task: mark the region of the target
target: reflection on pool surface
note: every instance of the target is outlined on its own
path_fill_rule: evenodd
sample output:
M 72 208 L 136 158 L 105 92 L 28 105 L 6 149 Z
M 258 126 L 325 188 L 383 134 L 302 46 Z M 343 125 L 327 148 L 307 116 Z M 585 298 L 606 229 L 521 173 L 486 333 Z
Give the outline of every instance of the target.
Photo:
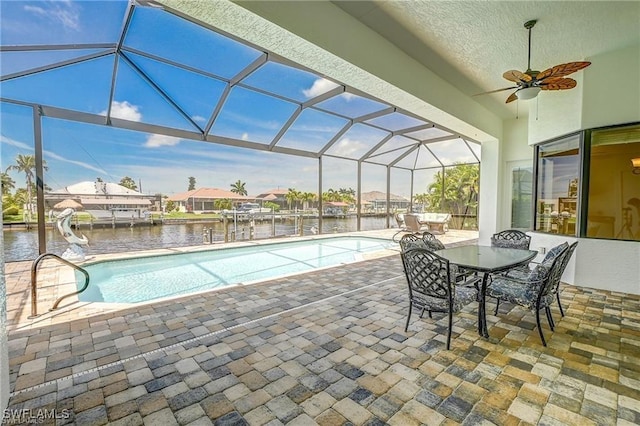
M 84 267 L 90 274 L 90 284 L 87 290 L 79 295 L 80 301 L 130 303 L 140 302 L 160 298 L 185 294 L 259 280 L 357 261 L 362 253 L 382 250 L 396 246 L 390 240 L 362 237 L 334 237 L 303 241 L 269 244 L 186 253 L 98 262 Z M 83 276 L 77 275 L 78 287 L 84 282 Z

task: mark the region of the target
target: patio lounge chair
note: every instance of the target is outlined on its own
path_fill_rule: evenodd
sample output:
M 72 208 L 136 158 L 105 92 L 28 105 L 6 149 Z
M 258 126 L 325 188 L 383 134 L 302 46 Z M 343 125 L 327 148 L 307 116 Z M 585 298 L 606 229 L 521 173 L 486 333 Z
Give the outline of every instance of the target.
M 417 215 L 412 213 L 407 213 L 402 216 L 402 220 L 403 226 L 393 237 L 392 239 L 395 243 L 397 235 L 404 233 L 419 233 L 423 231 L 422 225 L 419 221 Z M 400 221 L 398 213 L 396 216 L 396 220 L 400 226 Z
M 423 225 L 420 221 L 418 215 L 413 213 L 408 213 L 404 215 L 405 225 L 410 232 L 421 232 L 429 229 L 423 227 Z
M 429 312 L 429 318 L 432 318 L 432 312 L 442 312 L 448 314 L 448 331 L 446 348 L 450 349 L 453 316 L 453 312 L 458 312 L 466 305 L 477 300 L 477 289 L 474 287 L 456 286 L 455 277 L 456 272 L 452 270 L 449 261 L 424 248 L 416 248 L 401 252 L 402 259 L 409 290 L 409 308 L 405 330 L 407 332 L 413 307 L 421 309 L 420 319 L 425 310 Z
M 569 250 L 565 246 L 550 263 L 538 265 L 526 275 L 522 274 L 522 270 L 515 275 L 509 274 L 492 276 L 492 280 L 485 295 L 498 299 L 495 312 L 497 316 L 500 300 L 504 300 L 534 311 L 536 316 L 536 322 L 542 343 L 546 347 L 546 343 L 540 321 L 540 310 L 544 308 L 551 330 L 554 331 L 554 323 L 551 314 L 550 306 L 554 299 L 554 290 L 556 293 L 562 275 L 565 256 Z
M 406 223 L 405 225 L 404 215 L 400 213 L 396 213 L 394 216 L 395 219 L 399 229 L 392 237 L 392 241 L 397 242 L 396 237 L 400 234 L 408 232 L 412 232 L 411 230 L 407 228 Z

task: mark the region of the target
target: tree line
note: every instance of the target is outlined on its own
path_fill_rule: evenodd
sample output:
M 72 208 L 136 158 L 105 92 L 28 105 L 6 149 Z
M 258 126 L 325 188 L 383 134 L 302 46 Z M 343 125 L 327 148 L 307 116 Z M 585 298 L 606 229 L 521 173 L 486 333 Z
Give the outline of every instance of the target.
M 432 182 L 427 185 L 426 192 L 415 194 L 413 198 L 414 205 L 418 205 L 422 210 L 448 212 L 458 216 L 463 216 L 476 211 L 479 186 L 479 165 L 460 164 L 446 168 L 444 172 L 437 172 Z M 3 207 L 3 215 L 17 215 L 24 205 L 27 219 L 31 219 L 31 215 L 34 211 L 34 196 L 36 192 L 35 177 L 35 155 L 17 154 L 14 163 L 1 173 L 1 180 Z M 296 208 L 307 208 L 319 200 L 316 193 L 299 191 L 289 187 L 285 197 L 290 210 Z M 321 194 L 324 202 L 343 202 L 351 205 L 355 203 L 356 191 L 352 188 L 330 188 Z M 230 184 L 230 191 L 239 195 L 247 196 L 246 182 L 239 180 Z M 138 186 L 133 178 L 125 175 L 117 184 L 138 192 Z M 16 183 L 9 174 L 11 170 L 25 175 L 25 187 L 16 187 Z M 214 201 L 214 208 L 221 210 L 232 208 L 232 200 L 220 199 Z M 188 190 L 196 190 L 196 178 L 191 175 L 188 179 Z M 266 201 L 263 206 L 278 210 L 280 205 Z M 176 206 L 170 200 L 165 203 L 167 211 L 172 211 Z M 45 184 L 44 191 L 51 191 L 50 187 Z M 46 163 L 43 159 L 43 169 L 48 170 Z M 99 176 L 95 181 L 102 182 Z

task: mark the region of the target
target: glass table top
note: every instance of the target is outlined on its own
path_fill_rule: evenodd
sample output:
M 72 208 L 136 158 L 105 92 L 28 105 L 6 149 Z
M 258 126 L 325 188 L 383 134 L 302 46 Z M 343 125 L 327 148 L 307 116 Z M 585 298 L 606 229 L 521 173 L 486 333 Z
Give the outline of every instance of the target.
M 436 251 L 435 253 L 455 264 L 470 269 L 489 272 L 503 269 L 526 262 L 532 259 L 537 255 L 537 251 L 474 245 L 467 245 Z

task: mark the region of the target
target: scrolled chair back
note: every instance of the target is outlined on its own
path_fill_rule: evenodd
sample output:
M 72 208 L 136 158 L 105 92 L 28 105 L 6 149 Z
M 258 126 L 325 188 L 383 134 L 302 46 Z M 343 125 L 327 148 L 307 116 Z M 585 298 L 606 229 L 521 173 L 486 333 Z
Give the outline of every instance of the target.
M 452 282 L 449 265 L 449 261 L 424 248 L 411 248 L 402 253 L 402 257 L 410 293 L 418 293 L 419 295 L 429 297 L 431 305 L 436 305 L 445 312 L 449 309 L 446 308 L 453 303 Z
M 411 248 L 425 248 L 427 247 L 424 242 L 420 234 L 412 233 L 403 235 L 399 242 L 402 253 Z
M 491 247 L 509 248 L 524 249 L 529 249 L 531 240 L 531 237 L 523 232 L 518 230 L 505 230 L 494 234 L 491 238 Z
M 560 285 L 561 278 L 567 266 L 569 261 L 573 254 L 578 244 L 577 241 L 569 245 L 566 242 L 562 251 L 553 260 L 559 262 L 557 279 L 553 283 L 551 290 L 550 288 L 551 293 L 557 293 Z M 544 265 L 544 259 L 542 263 Z
M 426 231 L 425 231 L 422 236 L 422 240 L 425 244 L 430 250 L 435 251 L 445 249 L 444 245 L 441 241 L 437 239 L 435 235 L 430 232 Z
M 532 282 L 531 289 L 534 294 L 537 292 L 538 303 L 548 306 L 551 305 L 554 296 L 558 288 L 564 269 L 563 264 L 569 249 L 568 247 L 564 247 L 559 254 L 555 257 L 551 263 L 541 264 L 535 267 L 532 271 L 529 280 Z M 536 280 L 539 280 L 541 288 L 536 285 Z

